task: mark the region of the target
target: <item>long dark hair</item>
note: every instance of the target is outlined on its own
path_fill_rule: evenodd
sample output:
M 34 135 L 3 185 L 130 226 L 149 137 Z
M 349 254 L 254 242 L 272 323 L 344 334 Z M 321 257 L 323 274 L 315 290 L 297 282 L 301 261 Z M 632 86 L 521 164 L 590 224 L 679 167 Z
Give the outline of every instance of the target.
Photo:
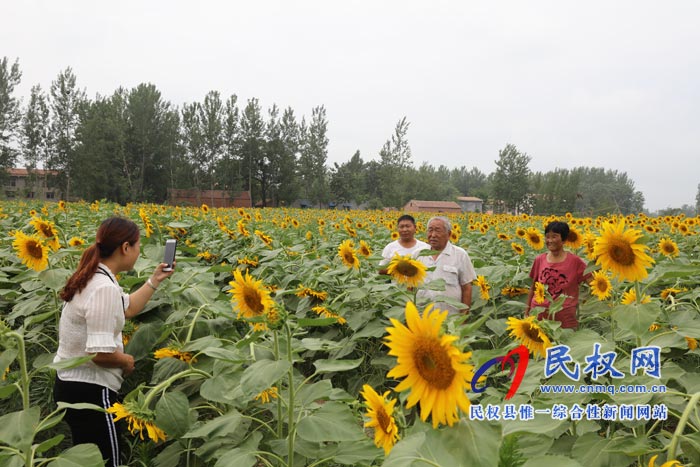
M 126 241 L 132 246 L 138 241 L 140 234 L 138 226 L 131 220 L 121 217 L 110 217 L 102 222 L 97 230 L 95 242 L 83 252 L 77 269 L 67 282 L 60 294 L 61 298 L 67 302 L 71 301 L 75 294 L 83 290 L 96 271 L 101 260 L 109 257 Z

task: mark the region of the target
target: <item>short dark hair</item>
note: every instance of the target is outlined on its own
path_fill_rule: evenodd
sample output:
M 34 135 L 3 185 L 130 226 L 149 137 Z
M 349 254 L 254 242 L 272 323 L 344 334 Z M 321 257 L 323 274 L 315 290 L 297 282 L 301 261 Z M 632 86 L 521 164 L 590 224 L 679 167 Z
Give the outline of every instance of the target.
M 545 235 L 550 232 L 557 233 L 561 236 L 562 241 L 566 241 L 570 230 L 568 224 L 565 222 L 557 221 L 553 221 L 548 224 L 545 228 Z
M 402 221 L 406 221 L 404 220 L 410 221 L 415 227 L 416 223 L 415 218 L 412 216 L 408 214 L 403 214 L 405 215 L 400 216 L 397 221 L 397 225 Z

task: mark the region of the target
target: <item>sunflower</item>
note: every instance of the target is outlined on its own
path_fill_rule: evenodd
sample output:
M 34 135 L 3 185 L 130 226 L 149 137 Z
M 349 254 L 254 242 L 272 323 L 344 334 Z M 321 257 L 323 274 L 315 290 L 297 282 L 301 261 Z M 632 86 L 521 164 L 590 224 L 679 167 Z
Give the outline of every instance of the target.
M 239 233 L 243 236 L 247 237 L 250 236 L 250 232 L 246 229 L 246 222 L 244 218 L 242 218 L 237 221 L 237 229 Z
M 537 304 L 544 304 L 545 302 L 546 297 L 545 296 L 546 292 L 545 285 L 542 283 L 536 281 L 534 287 L 535 285 L 534 296 L 534 302 Z
M 115 403 L 107 409 L 107 412 L 113 415 L 115 423 L 124 418 L 128 424 L 128 429 L 133 436 L 138 432 L 141 440 L 144 440 L 144 429 L 147 433 L 148 437 L 156 443 L 160 440 L 166 441 L 166 436 L 165 432 L 156 426 L 154 422 L 155 417 L 152 411 L 139 408 L 135 402 L 126 402 L 125 404 Z
M 36 235 L 27 235 L 22 232 L 18 231 L 14 235 L 15 239 L 13 242 L 13 246 L 23 264 L 36 271 L 42 271 L 48 267 L 48 257 L 49 247 L 43 244 L 40 238 Z
M 349 268 L 353 268 L 358 269 L 360 264 L 359 260 L 356 254 L 354 247 L 354 242 L 351 240 L 344 240 L 340 245 L 338 249 L 338 255 L 341 259 L 344 265 L 345 265 Z
M 529 290 L 529 289 L 521 287 L 509 286 L 508 286 L 501 289 L 501 295 L 503 295 L 509 297 L 516 297 L 522 295 L 528 294 Z
M 543 238 L 538 229 L 532 227 L 527 229 L 525 239 L 532 249 L 539 250 L 544 247 L 544 242 Z
M 259 317 L 263 315 L 267 309 L 271 308 L 274 304 L 269 292 L 264 286 L 262 280 L 256 280 L 246 272 L 245 276 L 238 270 L 234 270 L 234 280 L 228 284 L 232 287 L 228 292 L 232 294 L 232 299 L 238 309 L 238 317 L 250 318 Z
M 662 238 L 658 244 L 658 248 L 660 252 L 664 255 L 668 257 L 673 257 L 678 256 L 679 250 L 677 244 L 672 240 L 668 238 Z
M 53 251 L 57 251 L 60 247 L 58 239 L 58 233 L 54 223 L 50 221 L 46 221 L 38 217 L 34 217 L 29 223 L 34 227 L 37 234 L 44 238 L 47 242 L 47 246 Z
M 575 227 L 570 227 L 570 229 L 565 242 L 566 245 L 573 249 L 578 249 L 582 245 L 584 240 L 583 237 Z
M 511 243 L 511 247 L 514 252 L 520 255 L 523 255 L 525 251 L 523 247 L 523 246 L 518 243 Z
M 323 291 L 317 291 L 304 286 L 300 284 L 295 294 L 300 298 L 307 297 L 318 299 L 320 301 L 325 301 L 328 296 L 327 292 Z
M 277 386 L 273 386 L 264 390 L 255 396 L 254 400 L 260 400 L 262 404 L 269 403 L 270 401 L 279 397 L 278 390 Z
M 480 290 L 480 297 L 484 300 L 489 300 L 490 296 L 489 292 L 491 288 L 486 279 L 483 275 L 479 275 L 473 283 L 478 286 Z
M 546 354 L 546 349 L 551 346 L 551 342 L 545 333 L 535 321 L 537 316 L 531 316 L 524 319 L 520 319 L 513 317 L 507 318 L 507 330 L 510 330 L 510 336 L 518 340 L 521 344 L 525 345 L 532 354 L 544 358 Z
M 637 300 L 636 288 L 632 287 L 626 292 L 622 295 L 621 303 L 626 305 L 638 303 L 642 304 L 651 303 L 651 297 L 643 293 L 640 300 Z
M 397 357 L 397 365 L 387 373 L 387 377 L 404 378 L 395 389 L 398 393 L 410 389 L 406 408 L 410 408 L 420 402 L 420 417 L 424 422 L 430 415 L 434 429 L 440 424 L 452 425 L 459 420 L 458 407 L 464 412 L 468 411 L 470 404 L 466 391 L 473 376 L 473 367 L 466 363 L 472 353 L 463 353 L 453 344 L 459 337 L 451 335 L 440 335 L 440 328 L 447 316 L 447 311 L 433 310 L 432 304 L 428 305 L 421 316 L 413 303 L 407 302 L 405 312 L 407 326 L 391 317 L 392 326 L 386 329 L 389 335 L 384 339 L 390 350 L 388 354 Z
M 508 235 L 504 233 L 498 233 L 497 236 L 498 239 L 505 241 L 510 240 L 511 237 Z
M 653 332 L 654 332 L 660 329 L 662 327 L 657 323 L 653 323 L 649 326 L 648 331 Z
M 182 352 L 179 350 L 169 347 L 167 347 L 156 350 L 154 353 L 154 359 L 175 358 L 187 363 L 193 362 L 192 363 L 196 362 L 196 358 L 194 358 L 190 352 Z
M 374 429 L 374 442 L 377 447 L 382 447 L 387 456 L 399 438 L 397 426 L 393 416 L 394 406 L 396 403 L 396 399 L 387 400 L 389 390 L 380 396 L 371 386 L 364 384 L 361 393 L 368 411 L 364 415 L 369 419 L 364 425 L 364 427 L 369 427 Z
M 658 467 L 682 467 L 682 465 L 679 461 L 675 460 L 670 460 L 659 466 Z M 657 467 L 655 461 L 657 460 L 658 454 L 653 456 L 652 456 L 648 464 L 648 467 Z
M 695 350 L 698 346 L 698 341 L 694 338 L 689 337 L 685 337 L 688 347 L 689 350 Z
M 337 320 L 338 324 L 345 324 L 347 323 L 346 319 L 324 306 L 315 306 L 310 309 L 318 315 L 324 318 L 333 318 Z
M 393 240 L 397 240 L 399 237 L 399 233 L 397 232 L 392 232 L 391 235 L 391 239 Z
M 597 238 L 594 249 L 594 253 L 597 257 L 596 264 L 601 265 L 603 269 L 611 271 L 614 277 L 619 277 L 624 280 L 635 281 L 644 279 L 648 274 L 647 268 L 655 261 L 644 252 L 648 246 L 636 243 L 642 235 L 639 230 L 631 229 L 625 230 L 625 220 L 623 219 L 618 223 L 607 223 L 602 225 L 601 235 Z
M 669 288 L 663 289 L 660 294 L 661 298 L 665 300 L 670 296 L 675 297 L 678 293 L 682 293 L 688 290 L 685 288 L 679 288 L 671 287 Z
M 607 275 L 604 271 L 597 271 L 593 273 L 592 280 L 590 283 L 591 289 L 591 293 L 597 297 L 601 301 L 611 297 L 612 287 L 610 280 Z
M 62 200 L 60 200 L 57 205 L 59 210 L 61 211 L 65 211 L 66 209 L 66 202 Z
M 209 213 L 209 206 L 206 204 L 202 204 L 200 208 L 202 212 L 202 213 L 207 214 Z
M 311 231 L 307 231 L 305 235 L 305 237 L 307 241 L 311 241 L 313 239 L 313 235 Z
M 516 236 L 520 238 L 525 238 L 527 232 L 524 228 L 520 227 L 518 227 L 515 232 Z
M 425 281 L 427 266 L 421 262 L 414 259 L 409 255 L 401 256 L 395 253 L 387 268 L 387 272 L 395 280 L 399 283 L 407 285 L 409 287 L 416 287 L 420 285 Z
M 254 259 L 250 259 L 246 257 L 242 258 L 237 259 L 237 263 L 252 267 L 257 267 L 259 263 L 257 257 Z
M 261 240 L 268 246 L 271 246 L 272 242 L 272 238 L 263 232 L 259 230 L 255 230 L 254 233 Z
M 368 243 L 361 239 L 360 244 L 358 250 L 359 254 L 364 255 L 362 256 L 367 257 L 371 256 L 372 252 L 372 251 Z

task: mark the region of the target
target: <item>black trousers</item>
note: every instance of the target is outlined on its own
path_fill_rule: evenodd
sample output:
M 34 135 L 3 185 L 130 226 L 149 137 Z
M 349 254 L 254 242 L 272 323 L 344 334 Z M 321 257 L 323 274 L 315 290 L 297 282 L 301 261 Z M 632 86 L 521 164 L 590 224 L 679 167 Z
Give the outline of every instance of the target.
M 120 465 L 120 449 L 119 444 L 120 432 L 119 425 L 114 423 L 112 414 L 87 409 L 83 410 L 67 409 L 64 419 L 68 424 L 71 430 L 73 444 L 93 443 L 97 445 L 106 461 L 105 465 L 109 467 L 116 467 Z M 89 383 L 66 381 L 62 381 L 57 376 L 54 387 L 54 398 L 55 402 L 78 403 L 91 403 L 106 409 L 110 407 L 113 403 L 118 401 L 117 393 L 105 387 Z

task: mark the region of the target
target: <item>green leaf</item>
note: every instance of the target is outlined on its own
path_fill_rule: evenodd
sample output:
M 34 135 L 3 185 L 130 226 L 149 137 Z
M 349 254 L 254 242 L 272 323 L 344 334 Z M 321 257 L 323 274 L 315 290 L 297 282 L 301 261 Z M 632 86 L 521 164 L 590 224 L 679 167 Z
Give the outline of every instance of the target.
M 36 447 L 35 451 L 40 454 L 53 447 L 57 445 L 64 439 L 64 435 L 60 434 L 49 439 L 44 441 L 37 446 Z
M 58 292 L 64 287 L 69 277 L 71 276 L 72 272 L 66 269 L 55 268 L 51 268 L 43 271 L 39 273 L 39 279 L 43 282 L 44 286 Z
M 307 350 L 320 351 L 327 351 L 337 349 L 342 347 L 344 343 L 326 339 L 314 338 L 305 338 L 301 340 L 301 346 Z
M 298 325 L 301 327 L 309 327 L 328 326 L 336 323 L 339 321 L 335 318 L 303 318 L 298 320 Z
M 0 353 L 0 371 L 3 375 L 5 371 L 15 359 L 18 354 L 18 350 L 14 348 L 10 348 Z
M 185 434 L 189 429 L 189 400 L 182 392 L 178 391 L 166 392 L 156 405 L 156 424 L 166 432 L 169 438 L 178 438 Z
M 134 357 L 135 360 L 138 361 L 152 354 L 153 349 L 160 336 L 162 328 L 162 323 L 145 323 L 140 325 L 136 331 L 131 337 L 125 351 Z
M 427 461 L 442 467 L 492 467 L 498 465 L 499 451 L 501 439 L 500 429 L 496 426 L 485 422 L 473 421 L 464 421 L 453 427 L 447 427 L 437 430 L 429 429 L 425 432 L 417 433 L 407 437 L 397 443 L 383 464 L 383 467 L 416 467 L 426 465 L 431 465 Z
M 193 428 L 182 436 L 184 438 L 198 438 L 209 439 L 219 437 L 228 437 L 233 435 L 238 432 L 245 432 L 250 421 L 246 421 L 238 411 L 233 409 L 226 414 L 213 419 Z
M 362 362 L 363 358 L 352 360 L 330 360 L 322 359 L 314 361 L 314 365 L 316 368 L 316 373 L 320 374 L 334 372 L 340 372 L 352 370 L 358 367 Z
M 612 314 L 613 318 L 618 326 L 631 332 L 636 335 L 641 335 L 648 330 L 649 326 L 654 323 L 661 311 L 658 303 L 648 303 L 646 304 L 641 304 L 619 305 L 614 308 Z
M 365 438 L 365 440 L 342 442 L 338 444 L 338 448 L 332 459 L 336 462 L 345 465 L 355 466 L 360 465 L 368 465 L 375 459 L 383 456 L 383 450 L 375 446 L 371 440 Z
M 60 453 L 57 458 L 50 462 L 47 467 L 104 467 L 104 462 L 100 450 L 95 444 L 80 444 Z
M 297 430 L 298 436 L 308 441 L 315 442 L 326 442 L 333 441 L 337 442 L 351 440 L 358 440 L 363 438 L 364 434 L 358 421 L 351 410 L 347 405 L 337 402 L 327 402 L 317 411 L 301 419 L 297 426 Z
M 36 405 L 26 410 L 13 412 L 0 417 L 0 442 L 10 446 L 14 446 L 24 451 L 32 445 L 35 431 L 40 420 L 40 408 Z
M 184 450 L 182 445 L 178 442 L 174 442 L 165 447 L 154 459 L 156 467 L 178 467 L 181 456 Z
M 520 467 L 584 467 L 576 460 L 557 455 L 544 455 L 542 456 L 537 456 L 529 459 Z
M 243 373 L 241 380 L 241 388 L 247 397 L 252 397 L 273 386 L 286 374 L 290 367 L 290 363 L 285 360 L 260 360 L 249 366 Z
M 45 366 L 56 370 L 73 368 L 81 365 L 93 359 L 95 355 L 87 355 L 89 356 L 76 357 L 60 361 L 61 362 L 51 362 Z
M 254 432 L 245 442 L 238 447 L 228 451 L 225 451 L 221 457 L 220 456 L 214 467 L 251 467 L 256 465 L 258 446 L 263 435 L 259 432 Z
M 571 453 L 573 458 L 586 467 L 605 467 L 629 464 L 630 458 L 623 454 L 609 452 L 608 449 L 614 446 L 614 441 L 607 438 L 603 438 L 594 432 L 583 434 L 578 438 L 573 447 Z

